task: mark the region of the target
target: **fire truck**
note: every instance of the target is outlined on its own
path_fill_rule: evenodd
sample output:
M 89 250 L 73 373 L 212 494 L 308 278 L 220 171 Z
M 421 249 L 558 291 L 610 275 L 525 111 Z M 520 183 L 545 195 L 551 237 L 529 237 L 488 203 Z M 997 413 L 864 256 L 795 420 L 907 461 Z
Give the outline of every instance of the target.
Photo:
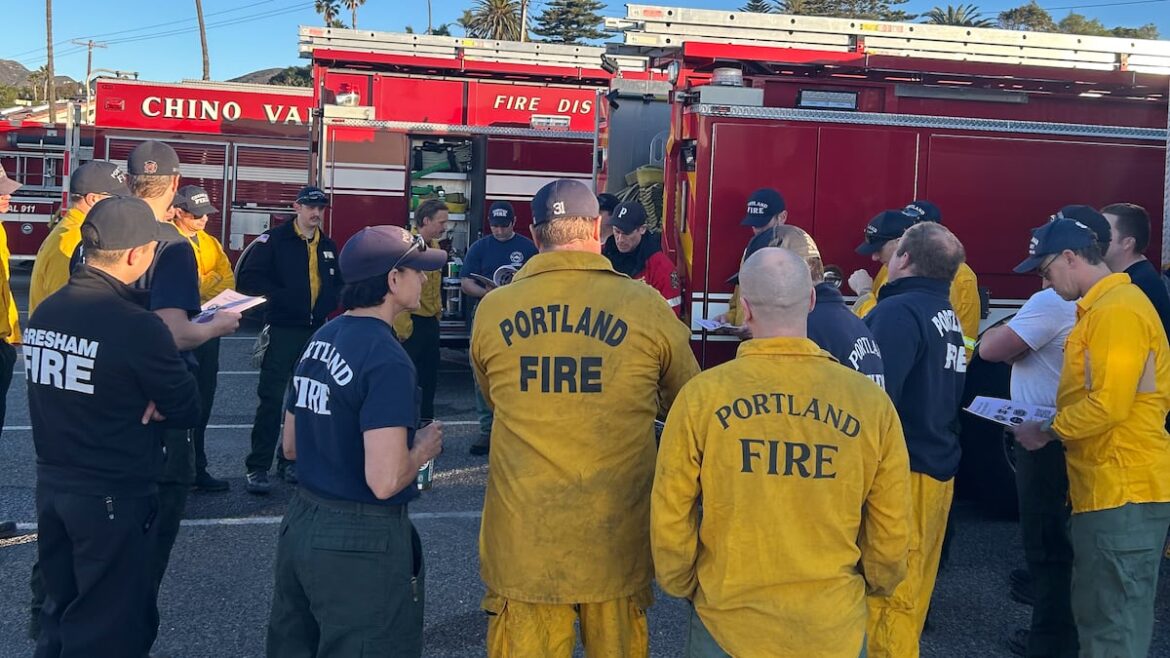
M 726 312 L 733 288 L 725 280 L 736 271 L 750 232 L 739 225 L 748 195 L 760 187 L 774 187 L 785 196 L 790 223 L 807 230 L 815 237 L 825 262 L 848 272 L 875 265 L 854 253 L 867 220 L 886 208 L 901 208 L 913 199 L 929 199 L 941 207 L 944 223 L 959 237 L 989 299 L 985 323 L 998 321 L 1040 287 L 1037 276 L 1012 273 L 1028 245 L 1029 231 L 1065 204 L 1084 203 L 1097 207 L 1119 201 L 1141 204 L 1162 224 L 1147 254 L 1156 262 L 1170 262 L 1164 232 L 1170 224 L 1170 169 L 1167 162 L 1167 100 L 1170 93 L 1170 42 L 1164 42 L 815 17 L 725 12 L 628 4 L 626 17 L 606 21 L 623 35 L 609 53 L 648 57 L 669 71 L 666 84 L 614 79 L 601 119 L 602 188 L 622 187 L 629 170 L 659 159 L 664 169 L 663 246 L 675 258 L 682 278 L 693 348 L 705 367 L 733 357 L 736 338 L 704 331 L 695 321 Z M 999 432 L 963 419 L 977 446 L 965 446 L 964 468 L 999 472 L 999 477 L 972 477 L 990 492 L 1014 492 L 998 440 Z M 1006 371 L 975 360 L 968 371 L 968 382 L 979 387 L 993 380 L 1007 398 Z M 628 159 L 650 148 L 652 155 Z
M 101 78 L 97 83 L 92 123 L 82 123 L 80 106 L 67 113 L 63 125 L 23 124 L 0 121 L 0 158 L 10 175 L 24 184 L 14 197 L 12 213 L 6 217 L 13 260 L 31 260 L 48 231 L 51 217 L 66 202 L 70 170 L 91 159 L 110 160 L 124 165 L 130 151 L 143 140 L 158 139 L 173 145 L 180 157 L 183 183 L 205 186 L 220 213 L 211 216 L 206 229 L 218 238 L 235 258 L 250 240 L 289 213 L 298 189 L 307 183 L 309 171 L 308 135 L 313 102 L 311 89 L 262 85 L 186 81 L 178 84 Z

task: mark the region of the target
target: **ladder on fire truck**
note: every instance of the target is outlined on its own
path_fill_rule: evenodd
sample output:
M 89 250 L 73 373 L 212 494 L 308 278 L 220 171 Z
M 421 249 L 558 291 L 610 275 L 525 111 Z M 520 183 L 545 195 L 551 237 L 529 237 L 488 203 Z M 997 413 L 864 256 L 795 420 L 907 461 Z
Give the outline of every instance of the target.
M 299 50 L 301 58 L 311 58 L 314 51 L 321 49 L 368 53 L 496 63 L 594 68 L 601 68 L 606 49 L 602 47 L 556 44 L 537 42 L 523 42 L 389 32 L 301 26 L 299 30 Z M 607 58 L 623 71 L 647 71 L 648 59 L 641 56 L 619 56 Z
M 659 56 L 674 51 L 685 42 L 697 42 L 821 50 L 867 54 L 1056 67 L 1170 74 L 1170 41 L 1160 41 L 912 23 L 902 23 L 857 19 L 753 13 L 628 4 L 626 18 L 605 18 L 607 30 L 624 32 L 624 45 L 614 49 L 617 53 Z

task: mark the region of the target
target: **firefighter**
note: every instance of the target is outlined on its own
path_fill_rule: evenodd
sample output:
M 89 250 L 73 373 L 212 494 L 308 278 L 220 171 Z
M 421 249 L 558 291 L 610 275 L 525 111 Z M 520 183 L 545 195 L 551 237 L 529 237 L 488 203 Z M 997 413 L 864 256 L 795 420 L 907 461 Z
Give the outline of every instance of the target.
M 752 193 L 747 202 L 745 217 L 741 220 L 740 225 L 751 228 L 754 237 L 787 222 L 788 214 L 783 196 L 774 189 L 762 188 Z M 718 322 L 733 325 L 729 332 L 742 337 L 748 337 L 740 317 L 738 301 L 739 291 L 737 285 L 730 300 L 728 312 L 714 318 Z M 741 259 L 741 264 L 746 256 Z
M 872 218 L 867 224 L 864 230 L 864 240 L 855 250 L 859 255 L 867 256 L 880 265 L 876 278 L 871 278 L 866 270 L 860 269 L 851 274 L 847 281 L 848 285 L 858 296 L 851 309 L 859 317 L 864 318 L 877 303 L 878 293 L 888 279 L 888 264 L 897 249 L 898 241 L 909 227 L 914 225 L 916 220 L 901 210 L 885 210 Z
M 1131 282 L 1142 290 L 1157 312 L 1164 329 L 1170 334 L 1170 296 L 1158 270 L 1144 255 L 1150 241 L 1151 227 L 1149 215 L 1142 206 L 1126 203 L 1117 203 L 1103 207 L 1100 212 L 1110 225 L 1112 238 L 1104 257 L 1111 270 L 1129 275 Z
M 982 313 L 977 277 L 971 268 L 964 262 L 960 267 L 951 286 L 950 295 L 951 303 L 963 327 L 968 359 L 970 359 L 978 334 Z M 860 297 L 854 305 L 854 312 L 863 317 L 872 309 L 878 298 L 878 292 L 888 277 L 888 270 L 884 262 L 876 278 L 871 279 L 865 270 L 858 270 L 850 278 L 850 285 Z M 925 221 L 941 224 L 941 212 L 935 204 L 926 200 L 915 200 L 901 210 L 915 222 Z
M 438 271 L 448 257 L 398 226 L 365 227 L 347 242 L 338 259 L 345 283 L 339 296 L 346 312 L 316 331 L 300 359 L 286 402 L 282 443 L 287 456 L 298 461 L 300 482 L 284 518 L 277 549 L 274 590 L 267 635 L 267 655 L 273 658 L 292 656 L 421 656 L 425 583 L 421 541 L 408 516 L 408 503 L 417 497 L 416 480 L 420 468 L 438 455 L 442 447 L 442 423 L 436 422 L 420 430 L 414 366 L 390 327 L 398 312 L 418 307 L 426 271 Z
M 489 210 L 490 235 L 480 238 L 468 249 L 462 267 L 461 289 L 464 294 L 477 301 L 485 296 L 495 286 L 487 286 L 471 276 L 476 275 L 491 280 L 500 267 L 510 267 L 519 270 L 525 262 L 537 253 L 537 249 L 530 239 L 514 231 L 515 213 L 512 204 L 506 201 L 496 201 Z M 473 385 L 479 426 L 479 435 L 470 447 L 470 454 L 476 456 L 488 455 L 490 448 L 490 440 L 493 417 L 492 410 L 488 408 L 478 387 Z M 474 319 L 474 307 L 471 314 Z
M 865 654 L 866 593 L 890 594 L 905 575 L 910 544 L 910 478 L 907 451 L 897 413 L 889 398 L 870 380 L 841 365 L 806 337 L 807 316 L 815 295 L 808 267 L 800 256 L 786 249 L 765 248 L 746 259 L 740 276 L 742 314 L 754 337 L 740 346 L 735 360 L 698 375 L 682 389 L 668 417 L 656 466 L 651 509 L 651 535 L 656 578 L 665 592 L 692 602 L 685 656 L 697 658 L 762 655 L 854 657 Z
M 648 633 L 644 611 L 652 602 L 649 532 L 649 500 L 655 454 L 654 419 L 660 409 L 667 410 L 683 384 L 698 372 L 688 328 L 674 317 L 655 290 L 615 272 L 600 252 L 599 202 L 580 180 L 557 180 L 542 187 L 533 199 L 533 237 L 540 251 L 509 284 L 487 295 L 480 303 L 471 339 L 472 365 L 486 400 L 496 413 L 480 540 L 481 574 L 487 589 L 482 605 L 488 616 L 488 656 L 561 655 L 574 645 L 576 621 L 588 656 L 647 656 Z
M 231 264 L 220 242 L 205 230 L 209 215 L 218 211 L 211 203 L 209 195 L 204 188 L 192 184 L 179 188 L 174 201 L 174 224 L 193 247 L 198 265 L 201 303 L 205 304 L 223 291 L 234 287 L 235 282 Z M 192 439 L 195 461 L 195 490 L 207 492 L 226 491 L 230 487 L 226 480 L 212 477 L 207 470 L 208 463 L 205 445 L 205 435 L 214 401 L 219 367 L 220 338 L 212 338 L 192 351 L 198 365 L 197 376 L 203 413 L 199 423 L 193 428 Z
M 1072 546 L 1069 531 L 1068 483 L 1063 446 L 1054 442 L 1035 452 L 1016 447 L 1014 454 L 1021 534 L 1033 600 L 1030 630 L 1019 629 L 1008 637 L 1009 647 L 1019 656 L 1074 658 L 1077 654 L 1077 636 L 1070 601 Z M 1032 296 L 1007 323 L 991 328 L 982 335 L 978 347 L 979 356 L 985 361 L 1011 363 L 1010 400 L 1029 404 L 1055 407 L 1066 339 L 1076 319 L 1076 306 L 1046 285 Z
M 200 413 L 197 387 L 163 319 L 143 307 L 144 295 L 130 286 L 152 266 L 158 244 L 174 231 L 157 222 L 151 207 L 137 198 L 112 198 L 99 201 L 89 213 L 81 229 L 86 258 L 65 287 L 44 301 L 30 320 L 23 347 L 28 365 L 29 408 L 37 457 L 38 560 L 47 593 L 35 656 L 146 656 L 157 633 L 157 576 L 149 566 L 156 558 L 159 529 L 158 481 L 163 461 L 159 421 L 178 428 L 193 426 Z
M 251 432 L 251 449 L 245 461 L 247 493 L 259 495 L 269 494 L 271 486 L 268 477 L 280 430 L 282 401 L 298 359 L 310 337 L 337 307 L 340 278 L 336 261 L 337 247 L 322 228 L 328 197 L 318 187 L 306 186 L 301 189 L 294 204 L 295 218 L 259 235 L 238 267 L 238 286 L 242 293 L 266 296 L 264 332 L 268 342 L 262 358 L 257 393 L 260 400 Z M 294 463 L 278 452 L 277 475 L 290 484 L 298 482 Z
M 599 206 L 601 221 L 601 241 L 603 246 L 612 235 L 612 213 L 621 202 L 617 196 L 609 193 L 603 193 L 597 196 Z
M 911 547 L 906 578 L 890 596 L 869 596 L 868 654 L 875 658 L 914 658 L 919 655 L 919 640 L 936 578 L 960 454 L 956 425 L 966 368 L 966 354 L 963 329 L 949 301 L 950 284 L 965 256 L 962 244 L 941 224 L 923 222 L 906 229 L 889 259 L 889 282 L 882 288 L 878 304 L 865 319 L 882 353 L 887 391 L 901 420 L 910 458 L 912 507 Z
M 663 253 L 657 239 L 652 240 L 647 236 L 646 213 L 639 201 L 620 203 L 612 214 L 612 236 L 603 245 L 602 254 L 608 259 L 615 270 L 636 280 L 643 281 L 657 290 L 667 302 L 676 316 L 681 316 L 682 306 L 681 282 L 673 262 Z
M 1111 273 L 1099 243 L 1084 223 L 1062 217 L 1034 230 L 1027 259 L 1016 268 L 1017 272 L 1039 271 L 1061 297 L 1076 302 L 1078 319 L 1067 339 L 1054 417 L 1044 422 L 1025 422 L 1015 429 L 1016 440 L 1026 449 L 1036 451 L 1055 441 L 1064 445 L 1072 510 L 1069 526 L 1073 551 L 1071 598 L 1081 656 L 1147 656 L 1153 631 L 1155 595 L 1162 549 L 1170 523 L 1170 439 L 1164 425 L 1170 402 L 1170 353 L 1166 333 L 1153 306 L 1125 273 Z
M 89 211 L 97 201 L 110 196 L 130 196 L 125 174 L 116 164 L 103 161 L 91 161 L 79 167 L 70 177 L 70 190 L 69 207 L 39 247 L 32 270 L 29 291 L 29 314 L 31 315 L 43 300 L 66 284 L 70 274 L 70 260 L 80 241 L 80 227 Z
M 434 419 L 434 405 L 440 361 L 440 320 L 442 313 L 442 272 L 430 272 L 423 290 L 421 305 L 416 309 L 401 313 L 394 323 L 395 331 L 416 367 L 422 396 L 420 406 L 420 411 L 424 419 Z M 446 204 L 436 198 L 422 202 L 413 214 L 416 233 L 423 238 L 431 249 L 438 249 L 440 240 L 446 236 L 449 213 Z
M 0 279 L 0 300 L 5 300 L 8 308 L 0 309 L 0 313 L 4 314 L 4 320 L 0 322 L 0 329 L 7 329 L 7 335 L 0 339 L 0 431 L 2 431 L 4 419 L 6 415 L 6 396 L 11 383 L 16 357 L 16 352 L 12 344 L 19 337 L 18 316 L 15 312 L 15 302 L 11 291 L 8 272 L 10 255 L 8 250 L 6 229 L 0 221 L 0 271 L 3 275 Z M 0 165 L 0 215 L 9 212 L 11 196 L 21 185 L 7 176 L 6 171 Z M 13 536 L 17 533 L 16 522 L 8 520 L 0 522 L 0 539 Z

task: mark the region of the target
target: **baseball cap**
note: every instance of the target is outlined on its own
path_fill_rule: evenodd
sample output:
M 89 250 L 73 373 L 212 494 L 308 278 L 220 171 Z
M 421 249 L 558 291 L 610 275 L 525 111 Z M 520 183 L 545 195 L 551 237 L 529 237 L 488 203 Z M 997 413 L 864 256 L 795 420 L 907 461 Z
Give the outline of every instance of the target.
M 603 193 L 598 196 L 599 210 L 612 213 L 616 207 L 620 204 L 620 199 L 615 195 L 608 193 Z
M 1026 273 L 1036 270 L 1047 256 L 1060 253 L 1067 249 L 1075 250 L 1090 246 L 1096 239 L 1093 229 L 1077 220 L 1060 217 L 1052 220 L 1042 226 L 1032 230 L 1032 236 L 1029 246 L 1029 257 L 1013 269 L 1018 273 Z
M 319 188 L 314 186 L 305 186 L 299 191 L 296 202 L 302 205 L 308 205 L 329 206 L 328 196 Z
M 108 194 L 114 196 L 131 196 L 130 191 L 126 185 L 126 175 L 116 164 L 104 161 L 92 161 L 80 166 L 70 177 L 70 194 L 74 195 L 97 194 Z
M 1090 228 L 1103 249 L 1111 243 L 1112 235 L 1111 227 L 1104 215 L 1088 205 L 1067 205 L 1060 209 L 1051 219 L 1058 219 L 1062 218 L 1077 221 Z
M 902 210 L 885 210 L 870 220 L 864 231 L 865 240 L 855 249 L 856 253 L 863 255 L 871 255 L 879 251 L 888 241 L 899 239 L 905 231 L 917 222 L 916 218 L 907 214 Z
M 171 146 L 158 140 L 148 140 L 135 147 L 128 157 L 127 166 L 128 173 L 132 175 L 180 175 L 180 162 L 177 154 Z
M 339 255 L 339 264 L 344 282 L 353 283 L 384 274 L 399 266 L 425 271 L 440 270 L 447 262 L 447 251 L 429 247 L 423 238 L 397 226 L 381 225 L 363 228 L 346 242 Z
M 633 201 L 619 204 L 614 210 L 611 219 L 611 225 L 625 233 L 629 233 L 644 225 L 646 221 L 646 213 L 640 202 Z
M 534 225 L 569 217 L 581 217 L 598 218 L 600 213 L 598 200 L 589 187 L 579 180 L 571 179 L 559 179 L 545 185 L 538 191 L 531 202 Z
M 936 223 L 941 223 L 941 211 L 935 204 L 930 201 L 922 199 L 923 200 L 914 200 L 903 209 L 904 213 L 918 221 L 924 221 Z
M 506 201 L 497 201 L 492 204 L 489 210 L 489 224 L 499 226 L 506 226 L 512 224 L 515 220 L 515 213 L 512 204 Z
M 82 226 L 91 228 L 82 231 L 82 240 L 87 248 L 111 251 L 134 248 L 169 237 L 163 230 L 164 225 L 156 220 L 153 210 L 145 201 L 134 197 L 108 197 L 97 202 L 86 216 Z
M 743 263 L 759 250 L 769 247 L 780 247 L 790 250 L 807 263 L 813 257 L 820 258 L 820 252 L 815 242 L 809 234 L 798 227 L 787 225 L 781 225 L 755 236 L 749 243 L 743 257 Z M 727 283 L 738 283 L 738 272 L 727 279 Z
M 0 196 L 10 195 L 23 185 L 8 177 L 2 165 L 0 165 Z
M 784 211 L 786 207 L 784 199 L 779 192 L 770 188 L 761 188 L 752 193 L 748 200 L 746 214 L 741 222 L 741 226 L 761 227 L 767 225 L 774 216 Z
M 192 185 L 180 187 L 171 205 L 190 213 L 196 217 L 202 217 L 219 211 L 211 203 L 209 195 L 203 187 Z

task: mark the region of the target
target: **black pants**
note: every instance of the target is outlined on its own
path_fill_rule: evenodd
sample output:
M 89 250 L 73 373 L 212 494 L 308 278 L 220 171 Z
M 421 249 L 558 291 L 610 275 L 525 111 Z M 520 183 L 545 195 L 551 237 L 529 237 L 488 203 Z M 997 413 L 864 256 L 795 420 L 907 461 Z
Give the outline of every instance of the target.
M 271 467 L 274 453 L 279 443 L 285 393 L 304 348 L 316 329 L 305 327 L 285 327 L 271 326 L 269 330 L 270 341 L 262 362 L 257 391 L 259 402 L 251 434 L 251 450 L 245 462 L 247 472 L 266 471 Z M 286 463 L 282 451 L 278 456 L 280 465 Z
M 157 509 L 157 497 L 110 497 L 78 495 L 37 487 L 38 555 L 47 596 L 41 618 L 42 626 L 35 653 L 36 658 L 144 658 L 153 644 L 158 626 L 157 600 L 150 571 L 142 567 L 150 560 L 156 540 L 155 516 Z
M 10 387 L 13 376 L 13 372 L 16 359 L 16 352 L 15 347 L 6 341 L 0 340 L 0 429 L 2 429 L 6 418 L 6 397 Z
M 193 430 L 192 441 L 194 449 L 194 463 L 196 476 L 206 473 L 207 467 L 207 459 L 205 447 L 205 438 L 206 428 L 209 422 L 216 392 L 219 367 L 220 339 L 216 338 L 204 343 L 194 350 L 193 354 L 198 363 L 196 378 L 203 411 L 198 424 Z
M 438 318 L 412 315 L 413 330 L 409 338 L 403 342 L 403 346 L 416 367 L 419 386 L 421 390 L 420 417 L 426 419 L 434 419 L 434 400 L 437 387 L 438 372 L 440 363 L 440 327 Z

